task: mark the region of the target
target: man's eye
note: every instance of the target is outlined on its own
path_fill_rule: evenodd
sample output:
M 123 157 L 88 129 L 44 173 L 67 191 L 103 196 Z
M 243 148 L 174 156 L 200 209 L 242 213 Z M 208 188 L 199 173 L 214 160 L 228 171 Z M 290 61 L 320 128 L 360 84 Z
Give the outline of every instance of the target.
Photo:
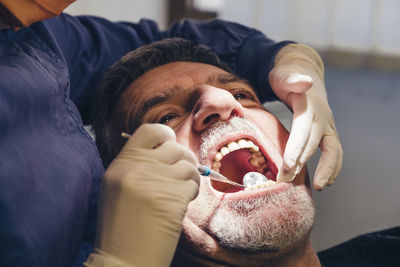
M 250 90 L 242 89 L 235 89 L 231 91 L 231 93 L 237 102 L 238 101 L 242 106 L 247 107 L 252 107 L 255 105 L 259 106 L 259 102 L 257 98 Z
M 165 124 L 166 124 L 178 116 L 175 114 L 168 114 L 163 116 L 159 119 L 158 123 Z
M 247 92 L 243 92 L 243 91 L 241 92 L 233 93 L 234 98 L 237 100 L 245 100 L 249 99 L 250 100 L 254 100 L 254 96 L 251 94 Z
M 234 97 L 236 100 L 249 99 L 249 96 L 245 95 L 247 94 L 242 93 L 238 93 L 234 95 Z

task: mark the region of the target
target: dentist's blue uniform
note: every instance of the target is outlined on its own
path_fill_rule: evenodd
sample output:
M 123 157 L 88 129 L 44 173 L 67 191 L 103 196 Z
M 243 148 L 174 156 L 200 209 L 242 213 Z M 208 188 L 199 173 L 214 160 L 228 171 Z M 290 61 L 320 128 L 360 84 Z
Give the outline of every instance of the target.
M 81 265 L 91 251 L 95 235 L 95 224 L 99 183 L 104 170 L 93 140 L 83 128 L 83 124 L 90 124 L 90 111 L 97 92 L 96 88 L 109 66 L 127 52 L 140 46 L 167 37 L 183 37 L 212 47 L 224 62 L 228 63 L 236 73 L 246 78 L 258 88 L 261 99 L 266 100 L 274 98 L 272 91 L 268 86 L 267 74 L 272 67 L 274 56 L 287 42 L 275 43 L 258 31 L 237 24 L 218 21 L 203 23 L 188 21 L 176 23 L 167 31 L 159 31 L 154 21 L 143 20 L 136 24 L 128 23 L 113 23 L 97 17 L 73 17 L 63 14 L 56 18 L 41 22 L 15 32 L 10 29 L 0 30 L 0 244 L 0 266 L 62 266 Z

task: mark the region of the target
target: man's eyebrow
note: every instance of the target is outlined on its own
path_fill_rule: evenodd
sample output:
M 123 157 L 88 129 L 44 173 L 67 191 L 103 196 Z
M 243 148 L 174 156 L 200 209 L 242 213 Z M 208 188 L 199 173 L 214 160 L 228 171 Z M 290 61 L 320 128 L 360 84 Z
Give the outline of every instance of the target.
M 231 83 L 235 82 L 239 82 L 244 83 L 249 86 L 251 87 L 248 81 L 237 76 L 233 74 L 229 73 L 222 73 L 224 74 L 219 74 L 211 76 L 207 79 L 207 83 L 212 84 L 218 83 L 223 84 Z
M 140 114 L 142 115 L 141 117 L 147 113 L 150 109 L 159 104 L 176 95 L 181 93 L 183 90 L 183 88 L 179 86 L 173 86 L 173 87 L 165 89 L 162 93 L 155 96 L 144 102 L 141 108 Z
M 221 84 L 223 85 L 231 83 L 241 83 L 247 86 L 250 90 L 242 88 L 243 89 L 251 93 L 256 100 L 259 101 L 257 94 L 253 86 L 247 80 L 237 76 L 235 74 L 229 73 L 224 73 L 220 74 L 217 74 L 212 76 L 208 78 L 207 82 L 212 85 L 213 84 Z

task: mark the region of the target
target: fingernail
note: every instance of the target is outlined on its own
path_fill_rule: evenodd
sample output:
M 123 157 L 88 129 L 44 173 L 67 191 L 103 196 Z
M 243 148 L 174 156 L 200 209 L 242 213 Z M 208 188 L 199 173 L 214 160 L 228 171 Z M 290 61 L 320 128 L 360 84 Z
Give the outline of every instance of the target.
M 291 171 L 287 171 L 283 169 L 279 171 L 277 177 L 277 182 L 289 182 L 293 181 L 296 175 Z
M 283 174 L 284 170 L 279 170 L 278 175 L 277 173 L 276 181 L 279 182 L 286 182 L 286 176 Z
M 287 171 L 285 172 L 289 172 L 286 170 L 290 170 L 293 169 L 294 166 L 296 162 L 294 161 L 296 160 L 293 160 L 289 158 L 290 159 L 284 159 L 283 166 L 283 168 Z
M 314 182 L 314 188 L 319 191 L 321 191 L 325 188 L 326 184 L 327 183 L 322 183 Z
M 297 165 L 295 169 L 294 176 L 295 174 L 295 176 L 299 174 L 302 169 L 302 166 L 298 165 Z

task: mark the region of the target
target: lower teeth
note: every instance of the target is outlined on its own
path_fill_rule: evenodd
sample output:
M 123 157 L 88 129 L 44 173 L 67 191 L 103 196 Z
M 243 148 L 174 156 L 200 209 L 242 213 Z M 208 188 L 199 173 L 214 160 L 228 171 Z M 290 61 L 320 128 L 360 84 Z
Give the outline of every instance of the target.
M 277 182 L 270 180 L 266 181 L 268 182 L 260 183 L 258 184 L 253 186 L 247 187 L 243 190 L 246 191 L 248 191 L 258 189 L 265 188 L 269 186 L 277 184 L 275 183 Z
M 245 186 L 245 191 L 256 189 L 264 188 L 268 186 L 276 184 L 276 182 L 271 180 L 268 180 L 265 176 L 260 173 L 256 172 L 249 172 L 248 174 L 247 172 L 243 178 L 243 183 Z

